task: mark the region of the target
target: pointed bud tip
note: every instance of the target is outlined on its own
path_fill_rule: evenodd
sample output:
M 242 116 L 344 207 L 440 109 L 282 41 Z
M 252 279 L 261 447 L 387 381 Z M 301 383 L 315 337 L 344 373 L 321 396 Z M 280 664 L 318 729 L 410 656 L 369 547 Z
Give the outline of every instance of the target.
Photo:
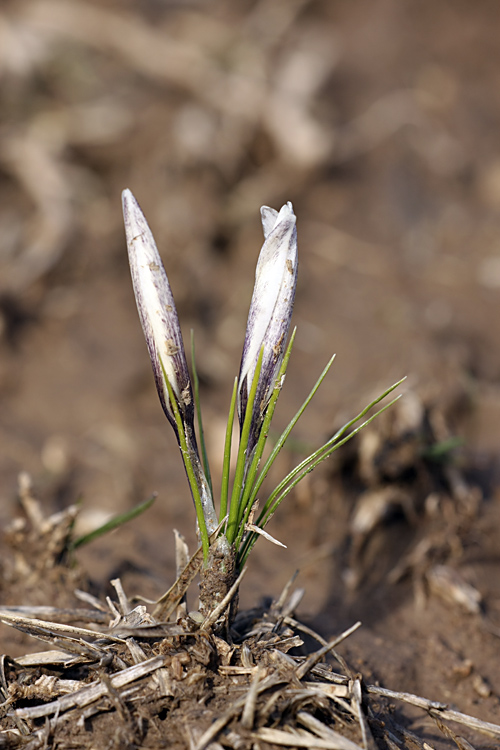
M 131 200 L 134 200 L 134 197 L 130 189 L 127 188 L 123 190 L 121 194 L 122 202 L 123 207 L 126 207 L 127 204 L 131 202 Z
M 127 238 L 130 251 L 136 240 L 141 238 L 142 242 L 149 247 L 154 247 L 154 252 L 157 252 L 153 236 L 143 212 L 138 202 L 133 194 L 129 189 L 122 190 L 122 207 Z
M 286 215 L 295 215 L 293 209 L 293 205 L 290 200 L 281 207 L 279 212 L 275 209 L 271 207 L 265 205 L 261 206 L 261 216 L 266 217 L 272 217 L 276 218 L 280 215 L 282 217 Z
M 139 212 L 142 214 L 140 207 L 136 199 L 131 190 L 127 188 L 123 190 L 121 195 L 122 201 L 122 208 L 124 216 L 125 217 L 136 214 Z
M 260 210 L 263 229 L 265 240 L 268 236 L 278 223 L 288 219 L 295 221 L 296 218 L 293 209 L 292 203 L 289 201 L 282 206 L 279 212 L 271 207 L 266 206 L 262 206 Z

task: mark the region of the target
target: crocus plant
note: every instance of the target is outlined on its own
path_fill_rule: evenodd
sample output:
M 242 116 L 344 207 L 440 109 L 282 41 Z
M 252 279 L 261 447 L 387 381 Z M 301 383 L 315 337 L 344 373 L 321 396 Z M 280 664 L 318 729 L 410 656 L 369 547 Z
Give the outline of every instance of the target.
M 290 201 L 278 211 L 267 207 L 260 208 L 265 240 L 257 263 L 255 284 L 247 324 L 239 375 L 235 380 L 227 425 L 219 507 L 217 514 L 204 441 L 193 349 L 193 388 L 188 369 L 178 316 L 169 283 L 151 231 L 137 202 L 129 190 L 124 190 L 122 198 L 130 266 L 136 302 L 152 365 L 160 402 L 177 438 L 196 511 L 199 535 L 206 565 L 210 566 L 210 553 L 216 548 L 220 557 L 233 557 L 235 571 L 241 569 L 258 537 L 262 536 L 276 542 L 264 529 L 281 502 L 302 478 L 391 404 L 387 404 L 364 420 L 367 413 L 398 386 L 400 381 L 389 388 L 344 426 L 328 441 L 299 464 L 266 496 L 261 496 L 264 481 L 290 433 L 324 379 L 334 359 L 329 361 L 302 406 L 277 440 L 263 466 L 262 459 L 276 403 L 284 381 L 295 334 L 294 330 L 287 344 L 294 301 L 298 267 L 296 218 Z M 231 490 L 230 463 L 233 424 L 237 410 L 240 430 L 236 464 Z M 199 448 L 195 432 L 195 413 L 197 417 Z

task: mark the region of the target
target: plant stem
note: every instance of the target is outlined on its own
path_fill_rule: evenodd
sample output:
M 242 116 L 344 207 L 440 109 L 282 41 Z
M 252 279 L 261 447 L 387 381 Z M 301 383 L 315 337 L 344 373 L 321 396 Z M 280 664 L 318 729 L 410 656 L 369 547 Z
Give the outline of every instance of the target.
M 262 365 L 263 353 L 264 350 L 262 346 L 259 354 L 246 407 L 245 415 L 241 432 L 237 460 L 236 469 L 231 497 L 229 512 L 229 517 L 226 532 L 226 536 L 231 545 L 235 541 L 238 531 L 239 504 L 248 461 L 247 448 L 252 422 L 254 403 Z
M 210 469 L 206 447 L 202 418 L 201 404 L 199 392 L 199 380 L 196 366 L 194 336 L 194 332 L 191 328 L 191 358 L 193 378 L 193 392 L 197 418 L 199 438 L 200 442 L 202 461 L 205 474 L 212 495 L 213 497 L 213 490 Z
M 225 438 L 221 486 L 221 496 L 219 518 L 219 522 L 226 516 L 227 512 L 229 489 L 230 466 L 232 439 L 232 435 L 237 396 L 238 378 L 236 377 L 234 383 L 232 396 L 230 406 Z
M 165 382 L 167 389 L 170 402 L 176 423 L 180 450 L 195 506 L 198 524 L 199 532 L 202 544 L 204 560 L 208 561 L 209 545 L 209 540 L 204 511 L 204 504 L 201 496 L 199 482 L 200 477 L 199 472 L 195 470 L 194 462 L 200 463 L 191 444 L 188 446 L 188 439 L 186 435 L 184 422 L 180 413 L 172 387 L 164 372 Z M 160 357 L 160 362 L 163 370 L 163 364 Z
M 246 524 L 257 495 L 258 490 L 263 480 L 254 488 L 254 482 L 267 440 L 271 423 L 287 369 L 296 333 L 296 329 L 294 329 L 288 345 L 279 371 L 275 379 L 272 394 L 268 404 L 250 468 L 245 479 L 242 497 L 239 506 L 238 529 L 238 533 L 235 544 L 237 550 L 244 534 Z
M 335 354 L 329 361 L 306 399 L 286 428 L 280 436 L 256 481 L 249 500 L 249 505 L 252 506 L 263 483 L 274 461 L 284 445 L 293 428 L 296 424 L 311 401 L 327 374 L 334 360 Z M 288 350 L 284 361 L 287 360 Z M 293 344 L 293 336 L 291 342 Z

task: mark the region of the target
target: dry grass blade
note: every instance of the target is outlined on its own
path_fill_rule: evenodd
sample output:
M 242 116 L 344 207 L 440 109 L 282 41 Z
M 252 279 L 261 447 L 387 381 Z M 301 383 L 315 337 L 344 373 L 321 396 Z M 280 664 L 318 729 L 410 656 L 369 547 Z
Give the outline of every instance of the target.
M 171 587 L 157 602 L 152 614 L 153 618 L 159 621 L 166 621 L 170 616 L 185 595 L 189 587 L 194 580 L 200 569 L 202 563 L 203 557 L 202 549 L 200 547 L 194 554 L 182 572 Z
M 55 714 L 60 714 L 72 708 L 86 706 L 100 698 L 108 692 L 107 686 L 101 682 L 94 682 L 82 689 L 47 704 L 25 708 L 19 708 L 15 710 L 15 715 L 21 718 L 34 719 Z M 110 683 L 115 690 L 130 684 L 164 667 L 165 661 L 164 656 L 156 656 L 146 661 L 123 670 L 110 677 Z
M 475 750 L 477 749 L 464 738 L 456 735 L 452 730 L 437 719 L 435 719 L 438 727 L 445 737 L 451 739 L 459 750 Z
M 242 700 L 233 705 L 233 707 L 213 723 L 210 728 L 203 733 L 194 747 L 193 750 L 204 750 L 209 746 L 212 741 L 224 728 L 229 722 L 230 720 L 238 714 L 241 709 Z
M 351 690 L 349 684 L 340 685 L 330 684 L 326 684 L 318 682 L 306 682 L 303 683 L 308 691 L 312 693 L 320 693 L 330 698 L 349 698 L 351 695 Z
M 309 636 L 315 640 L 323 646 L 327 646 L 328 642 L 320 635 L 311 628 L 301 623 L 294 618 L 289 616 L 285 616 L 283 621 L 284 623 L 301 632 Z
M 363 750 L 360 746 L 347 740 L 341 736 L 337 739 L 323 739 L 313 735 L 306 736 L 302 736 L 278 729 L 262 728 L 254 735 L 256 739 L 262 740 L 266 742 L 287 747 L 308 748 L 322 750 Z
M 288 616 L 293 615 L 299 606 L 306 592 L 304 588 L 299 588 L 294 591 L 283 606 L 281 612 L 281 616 L 286 619 Z
M 387 733 L 385 739 L 389 750 L 400 750 L 400 745 L 397 741 L 397 738 L 394 737 L 389 734 L 391 733 Z M 426 748 L 426 750 L 434 750 L 433 748 L 431 749 L 430 748 Z
M 128 597 L 125 593 L 121 580 L 119 578 L 110 580 L 111 585 L 114 587 L 118 598 L 119 606 L 121 611 L 121 615 L 125 616 L 129 614 L 131 609 L 129 603 Z
M 87 592 L 79 589 L 75 589 L 74 593 L 76 597 L 80 600 L 89 604 L 96 610 L 97 610 L 96 614 L 103 613 L 106 615 L 106 619 L 109 618 L 109 612 L 107 608 L 98 598 Z
M 373 738 L 362 707 L 362 690 L 360 678 L 358 678 L 353 681 L 352 692 L 353 702 L 356 709 L 358 721 L 361 729 L 364 750 L 377 750 L 375 742 Z
M 289 597 L 291 589 L 300 571 L 296 570 L 289 580 L 288 580 L 283 589 L 279 597 L 276 602 L 272 606 L 272 611 L 281 614 L 284 606 Z
M 69 666 L 73 663 L 76 663 L 81 660 L 73 654 L 67 651 L 51 650 L 31 654 L 27 654 L 23 656 L 14 658 L 16 665 L 26 667 L 64 665 Z
M 474 717 L 452 710 L 439 710 L 431 709 L 429 712 L 433 718 L 439 718 L 444 720 L 453 721 L 461 724 L 485 734 L 500 738 L 500 725 L 480 720 Z
M 328 643 L 323 647 L 306 659 L 307 660 L 296 669 L 296 674 L 299 679 L 303 679 L 306 675 L 321 659 L 325 655 L 353 633 L 362 625 L 359 621 Z
M 434 710 L 441 711 L 447 709 L 447 704 L 441 702 L 429 700 L 409 693 L 399 692 L 376 686 L 367 686 L 367 692 L 370 693 L 380 695 L 388 698 L 400 700 L 426 710 Z
M 203 558 L 203 550 L 200 546 L 193 555 L 183 570 L 169 590 L 161 597 L 157 600 L 156 605 L 152 613 L 152 617 L 158 621 L 167 621 L 186 593 L 189 587 L 194 580 L 200 569 Z M 210 537 L 210 545 L 215 541 L 225 521 L 225 518 Z
M 0 612 L 0 621 L 6 624 L 28 633 L 34 636 L 49 637 L 87 638 L 94 640 L 101 640 L 115 642 L 123 642 L 123 639 L 111 635 L 105 632 L 101 632 L 69 625 L 35 619 L 11 614 L 2 610 Z
M 42 617 L 52 618 L 57 617 L 58 622 L 85 621 L 102 624 L 109 622 L 109 611 L 104 611 L 90 610 L 75 608 L 65 608 L 61 609 L 49 606 L 3 606 L 0 610 L 0 619 L 3 613 L 18 615 L 37 620 Z
M 256 533 L 264 537 L 268 541 L 276 545 L 286 549 L 286 545 L 281 542 L 263 529 L 249 522 L 245 527 L 245 531 L 248 531 Z
M 241 719 L 242 726 L 247 729 L 252 729 L 254 722 L 257 701 L 258 693 L 258 687 L 263 675 L 263 670 L 259 667 L 257 667 L 249 690 L 246 699 Z
M 56 650 L 63 650 L 75 657 L 79 657 L 80 660 L 91 661 L 91 662 L 100 661 L 110 656 L 108 651 L 94 644 L 87 643 L 87 642 L 66 637 L 64 638 L 54 638 L 51 636 L 44 637 L 39 634 L 36 637 L 49 643 L 54 646 Z
M 367 686 L 367 692 L 402 701 L 426 710 L 434 718 L 453 721 L 464 725 L 481 732 L 500 738 L 500 725 L 480 720 L 474 717 L 452 710 L 448 709 L 447 704 L 429 700 L 412 694 L 394 691 L 388 689 L 375 686 Z
M 309 713 L 302 711 L 297 714 L 297 720 L 312 732 L 316 734 L 322 739 L 337 743 L 336 746 L 339 750 L 356 750 L 360 747 L 355 743 L 344 737 L 339 733 L 328 727 Z
M 188 631 L 182 626 L 175 623 L 161 623 L 157 624 L 145 624 L 137 626 L 120 625 L 116 631 L 127 640 L 131 637 L 139 637 L 143 639 L 158 639 L 186 635 Z
M 0 694 L 3 700 L 6 700 L 8 693 L 8 686 L 6 678 L 5 671 L 6 661 L 8 658 L 4 653 L 0 657 Z
M 189 549 L 184 537 L 177 529 L 174 529 L 175 551 L 176 573 L 177 577 L 181 576 L 183 571 L 189 563 Z M 176 614 L 176 620 L 186 616 L 187 612 L 187 599 L 185 594 L 178 603 Z
M 444 601 L 462 608 L 467 612 L 478 615 L 481 611 L 482 597 L 479 591 L 474 587 L 463 579 L 459 572 L 447 565 L 434 565 L 426 574 L 426 579 L 431 591 L 441 597 Z

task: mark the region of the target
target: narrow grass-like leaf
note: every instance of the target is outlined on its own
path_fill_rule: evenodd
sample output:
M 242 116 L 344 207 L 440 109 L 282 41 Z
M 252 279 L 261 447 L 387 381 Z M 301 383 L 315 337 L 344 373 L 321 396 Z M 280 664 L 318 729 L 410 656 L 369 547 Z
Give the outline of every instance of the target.
M 292 471 L 283 481 L 285 485 L 278 497 L 274 496 L 272 505 L 268 500 L 264 509 L 266 514 L 263 519 L 259 516 L 258 524 L 262 519 L 265 524 L 274 512 L 282 500 L 304 476 L 313 470 L 324 460 L 340 447 L 346 443 L 363 429 L 382 413 L 396 402 L 402 396 L 398 396 L 387 404 L 341 439 L 338 442 L 326 444 L 306 460 L 306 462 L 301 464 L 301 470 L 298 472 L 294 471 L 293 482 L 291 477 Z
M 265 504 L 259 517 L 259 522 L 265 514 L 267 510 L 273 503 L 275 497 L 281 493 L 285 486 L 299 474 L 308 473 L 307 468 L 312 462 L 315 462 L 313 468 L 325 458 L 329 456 L 331 452 L 348 440 L 346 439 L 341 440 L 342 436 L 371 410 L 375 406 L 379 403 L 397 388 L 406 379 L 404 378 L 391 386 L 373 401 L 369 404 L 357 415 L 340 428 L 326 443 L 305 459 L 292 470 L 279 484 L 271 494 Z M 352 437 L 394 402 L 393 400 L 352 431 L 347 438 Z
M 184 424 L 174 396 L 172 388 L 167 378 L 165 376 L 165 383 L 168 391 L 168 395 L 176 424 L 178 432 L 178 437 L 185 469 L 194 502 L 198 524 L 199 532 L 202 544 L 204 560 L 208 560 L 209 544 L 209 540 L 202 499 L 198 482 L 198 478 L 193 463 L 193 450 L 188 444 L 186 436 Z M 163 370 L 163 364 L 160 358 L 161 365 Z
M 281 434 L 264 466 L 259 475 L 252 491 L 249 502 L 251 508 L 263 483 L 275 460 L 288 438 L 292 430 L 302 415 L 314 396 L 326 376 L 334 361 L 335 354 L 329 361 L 306 399 L 286 428 Z
M 256 522 L 259 527 L 264 528 L 272 517 L 283 500 L 304 477 L 315 469 L 320 463 L 357 434 L 383 412 L 399 400 L 400 395 L 379 410 L 371 417 L 356 428 L 337 443 L 331 445 L 327 451 L 322 452 L 325 446 L 314 455 L 316 460 L 312 461 L 312 455 L 304 462 L 286 477 L 280 485 L 282 489 L 280 493 L 272 492 L 273 503 L 270 506 L 268 502 Z M 238 565 L 243 565 L 246 560 L 258 537 L 255 533 L 251 533 L 245 540 L 244 544 L 238 554 Z
M 121 526 L 127 522 L 134 519 L 149 509 L 157 498 L 156 492 L 148 499 L 137 505 L 131 509 L 122 513 L 116 515 L 99 527 L 88 533 L 73 540 L 70 545 L 71 550 L 85 545 Z
M 193 394 L 197 419 L 199 440 L 200 441 L 201 455 L 204 471 L 212 495 L 213 497 L 213 490 L 209 463 L 204 435 L 201 406 L 199 391 L 199 379 L 196 366 L 194 336 L 194 332 L 191 328 L 191 358 L 193 381 Z
M 465 444 L 465 440 L 463 438 L 456 436 L 452 436 L 452 437 L 442 440 L 422 449 L 420 455 L 424 458 L 439 463 L 447 463 L 453 461 L 455 450 Z
M 229 493 L 230 464 L 231 456 L 232 436 L 237 397 L 238 379 L 236 376 L 234 383 L 227 424 L 225 438 L 223 462 L 221 486 L 221 496 L 219 518 L 219 522 L 227 515 L 227 509 Z
M 246 405 L 246 410 L 242 426 L 238 451 L 235 475 L 232 490 L 226 536 L 230 544 L 235 541 L 238 531 L 239 504 L 244 480 L 249 458 L 248 453 L 249 436 L 253 421 L 254 404 L 258 386 L 264 350 L 262 346 L 255 369 L 251 386 Z
M 286 373 L 296 333 L 296 329 L 294 329 L 275 380 L 255 449 L 251 464 L 246 476 L 242 495 L 238 510 L 238 533 L 235 545 L 237 549 L 244 534 L 246 524 L 254 501 L 257 493 L 252 491 L 259 466 L 267 440 L 272 419 Z
M 401 397 L 398 396 L 380 409 L 368 419 L 363 422 L 346 435 L 345 434 L 350 428 L 366 415 L 366 413 L 397 388 L 406 379 L 404 378 L 393 385 L 361 411 L 358 415 L 348 422 L 326 443 L 303 461 L 286 476 L 271 493 L 254 525 L 264 528 L 282 501 L 289 493 L 302 479 L 335 451 L 353 437 L 383 412 L 395 403 Z M 247 536 L 238 554 L 238 564 L 244 564 L 258 536 L 254 533 Z

